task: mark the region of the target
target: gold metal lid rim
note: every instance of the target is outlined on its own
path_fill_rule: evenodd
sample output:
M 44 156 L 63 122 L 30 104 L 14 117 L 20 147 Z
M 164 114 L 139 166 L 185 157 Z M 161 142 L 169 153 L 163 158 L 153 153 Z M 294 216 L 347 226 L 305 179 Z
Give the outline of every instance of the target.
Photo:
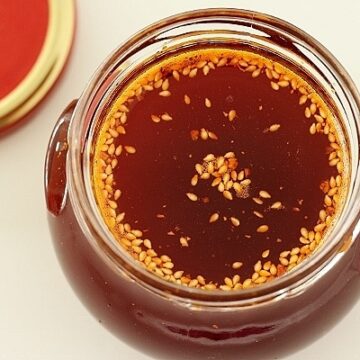
M 49 0 L 49 22 L 45 40 L 40 53 L 32 69 L 16 88 L 6 96 L 0 100 L 0 129 L 9 126 L 22 118 L 36 106 L 46 95 L 61 73 L 69 55 L 71 48 L 73 39 L 75 24 L 75 6 L 73 0 L 63 0 L 60 2 L 57 0 Z

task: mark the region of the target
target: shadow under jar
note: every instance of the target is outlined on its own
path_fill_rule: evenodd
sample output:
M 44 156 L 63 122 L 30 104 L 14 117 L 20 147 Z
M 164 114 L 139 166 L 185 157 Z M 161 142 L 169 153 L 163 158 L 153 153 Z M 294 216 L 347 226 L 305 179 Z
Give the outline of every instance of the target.
M 104 326 L 128 344 L 151 356 L 161 359 L 272 359 L 299 350 L 325 333 L 348 311 L 358 298 L 360 289 L 359 200 L 359 96 L 353 83 L 343 68 L 326 49 L 310 36 L 288 23 L 264 14 L 232 9 L 210 9 L 181 14 L 161 21 L 141 31 L 121 46 L 100 66 L 79 100 L 72 102 L 59 119 L 49 144 L 45 172 L 45 188 L 51 233 L 60 263 L 71 285 L 83 303 Z M 93 162 L 99 125 L 109 111 L 116 98 L 131 81 L 145 70 L 177 54 L 205 48 L 245 51 L 273 60 L 302 77 L 314 88 L 338 122 L 339 130 L 343 135 L 342 144 L 347 153 L 346 192 L 341 209 L 319 248 L 300 264 L 271 281 L 255 286 L 239 286 L 239 290 L 223 291 L 228 289 L 203 290 L 201 286 L 191 287 L 167 281 L 148 271 L 130 256 L 116 240 L 100 210 L 94 194 Z M 228 121 L 237 115 L 228 112 L 223 115 Z M 264 134 L 279 129 L 264 127 Z M 146 185 L 138 190 L 146 197 Z M 157 140 L 147 134 L 149 143 Z M 204 96 L 206 108 L 211 106 Z M 231 219 L 233 228 L 239 224 Z M 281 83 L 269 76 L 274 84 Z M 270 91 L 279 90 L 275 84 Z

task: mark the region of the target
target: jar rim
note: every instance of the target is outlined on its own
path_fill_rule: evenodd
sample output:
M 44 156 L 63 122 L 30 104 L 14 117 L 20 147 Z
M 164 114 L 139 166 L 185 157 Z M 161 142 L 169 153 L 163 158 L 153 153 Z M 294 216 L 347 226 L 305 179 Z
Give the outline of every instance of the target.
M 266 26 L 271 26 L 273 32 L 284 31 L 292 37 L 311 46 L 322 59 L 335 74 L 340 86 L 347 95 L 350 107 L 359 133 L 360 96 L 355 85 L 347 72 L 329 51 L 316 40 L 302 30 L 285 21 L 270 15 L 248 10 L 221 8 L 212 8 L 186 12 L 163 19 L 143 29 L 117 48 L 98 68 L 79 99 L 70 124 L 68 136 L 69 148 L 67 167 L 68 181 L 68 191 L 75 215 L 86 237 L 102 259 L 115 270 L 138 282 L 150 290 L 162 296 L 171 297 L 178 300 L 190 300 L 199 304 L 209 306 L 221 306 L 225 305 L 244 306 L 257 303 L 262 303 L 279 296 L 283 296 L 290 291 L 295 292 L 302 289 L 304 284 L 311 279 L 326 273 L 325 267 L 337 260 L 336 256 L 342 247 L 344 240 L 350 238 L 351 245 L 355 240 L 356 236 L 352 236 L 353 231 L 360 231 L 358 224 L 360 213 L 360 202 L 355 200 L 360 198 L 360 170 L 358 162 L 356 168 L 352 168 L 354 182 L 349 190 L 349 200 L 335 226 L 328 238 L 326 247 L 315 253 L 298 267 L 273 281 L 253 288 L 229 292 L 224 292 L 219 290 L 205 291 L 201 289 L 191 288 L 172 283 L 160 278 L 144 269 L 125 253 L 119 246 L 115 246 L 108 232 L 104 229 L 105 225 L 100 222 L 89 199 L 83 174 L 83 165 L 81 160 L 84 143 L 79 140 L 80 128 L 83 122 L 87 121 L 85 116 L 91 104 L 90 99 L 94 98 L 94 94 L 100 85 L 108 84 L 109 72 L 115 60 L 122 54 L 134 51 L 136 45 L 148 37 L 161 33 L 164 29 L 173 28 L 191 23 L 195 21 L 224 23 L 233 20 L 242 20 L 251 25 L 255 23 Z

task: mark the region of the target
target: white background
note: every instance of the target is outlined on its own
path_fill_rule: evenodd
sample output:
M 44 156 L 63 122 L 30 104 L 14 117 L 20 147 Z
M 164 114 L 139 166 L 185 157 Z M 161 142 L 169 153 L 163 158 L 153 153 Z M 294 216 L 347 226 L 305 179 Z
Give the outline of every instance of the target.
M 143 360 L 149 359 L 116 339 L 97 323 L 77 299 L 64 278 L 55 256 L 47 226 L 43 187 L 43 165 L 48 139 L 57 117 L 72 98 L 78 97 L 95 69 L 116 46 L 141 28 L 163 17 L 185 10 L 208 7 L 234 7 L 258 10 L 275 15 L 291 22 L 313 35 L 332 51 L 348 70 L 360 88 L 360 0 L 284 1 L 251 1 L 171 0 L 78 0 L 78 19 L 76 39 L 72 55 L 65 75 L 30 122 L 14 133 L 0 140 L 0 360 L 83 360 L 118 360 L 122 359 Z M 289 360 L 360 360 L 360 301 L 345 318 L 325 336 L 307 348 L 287 358 Z

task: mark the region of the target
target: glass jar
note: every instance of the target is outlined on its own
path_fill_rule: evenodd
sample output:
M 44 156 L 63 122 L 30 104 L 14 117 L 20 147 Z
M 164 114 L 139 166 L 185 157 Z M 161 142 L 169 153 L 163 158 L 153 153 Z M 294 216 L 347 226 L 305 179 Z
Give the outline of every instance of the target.
M 358 298 L 360 290 L 360 221 L 360 178 L 359 169 L 360 97 L 348 74 L 333 56 L 317 41 L 296 27 L 279 19 L 259 13 L 230 9 L 208 9 L 179 14 L 156 23 L 138 33 L 117 49 L 98 69 L 79 99 L 71 103 L 61 116 L 55 128 L 49 144 L 45 172 L 45 189 L 51 233 L 59 260 L 71 285 L 84 304 L 103 325 L 129 345 L 159 359 L 256 359 L 277 358 L 301 348 L 322 335 L 348 311 Z M 165 281 L 144 270 L 116 245 L 100 216 L 93 196 L 89 171 L 92 145 L 90 128 L 96 116 L 104 107 L 115 88 L 119 88 L 127 77 L 150 60 L 164 56 L 173 49 L 188 48 L 198 43 L 229 45 L 233 43 L 274 54 L 290 63 L 311 78 L 341 122 L 346 134 L 351 161 L 350 184 L 345 206 L 333 230 L 320 250 L 294 270 L 274 281 L 258 287 L 234 292 L 207 291 L 179 286 Z

